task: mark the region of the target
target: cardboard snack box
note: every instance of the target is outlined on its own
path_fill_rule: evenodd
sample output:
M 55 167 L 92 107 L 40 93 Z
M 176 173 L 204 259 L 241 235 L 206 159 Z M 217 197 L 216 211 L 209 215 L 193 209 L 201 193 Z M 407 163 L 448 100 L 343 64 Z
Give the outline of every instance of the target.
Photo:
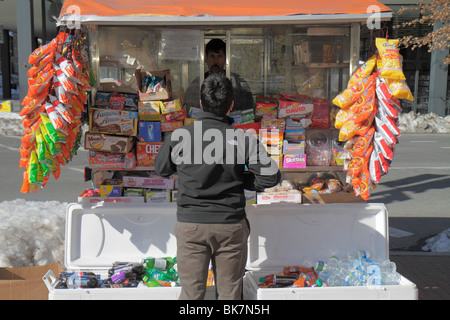
M 167 190 L 174 189 L 174 179 L 158 178 L 143 177 L 133 176 L 123 176 L 123 183 L 124 187 L 136 187 L 154 189 L 162 189 Z
M 85 132 L 85 143 L 84 145 L 85 149 L 89 150 L 105 152 L 120 153 L 129 153 L 133 146 L 133 138 L 124 136 L 115 136 L 98 133 Z
M 140 121 L 163 121 L 164 117 L 161 113 L 161 107 L 163 106 L 163 102 L 158 100 L 154 101 L 140 101 L 138 104 L 138 116 Z
M 90 150 L 89 153 L 89 161 L 88 159 L 89 167 L 91 168 L 111 170 L 134 169 L 136 165 L 136 161 L 135 154 L 132 152 L 126 154 L 112 153 L 107 153 L 95 151 Z
M 166 100 L 170 99 L 172 95 L 172 91 L 170 77 L 170 70 L 148 71 L 144 71 L 141 69 L 135 69 L 135 76 L 139 91 L 139 97 L 140 101 L 162 100 Z M 145 88 L 142 83 L 145 79 L 146 74 L 150 76 L 161 78 L 162 80 L 158 86 Z
M 91 108 L 89 114 L 89 131 L 93 133 L 103 133 L 107 134 L 116 135 L 137 136 L 138 113 L 136 112 L 118 110 L 106 109 L 99 109 Z
M 142 142 L 160 142 L 162 141 L 161 130 L 161 122 L 146 122 L 142 121 L 140 122 L 139 123 L 139 141 Z
M 154 160 L 163 142 L 137 142 L 136 147 L 136 154 L 137 166 L 140 167 L 153 167 L 154 165 Z

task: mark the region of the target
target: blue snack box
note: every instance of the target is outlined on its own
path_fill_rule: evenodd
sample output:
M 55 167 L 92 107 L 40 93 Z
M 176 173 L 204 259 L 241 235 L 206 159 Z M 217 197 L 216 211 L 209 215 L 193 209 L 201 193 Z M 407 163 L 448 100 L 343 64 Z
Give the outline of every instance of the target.
M 139 141 L 142 142 L 160 142 L 162 141 L 161 130 L 161 123 L 159 122 L 139 122 Z

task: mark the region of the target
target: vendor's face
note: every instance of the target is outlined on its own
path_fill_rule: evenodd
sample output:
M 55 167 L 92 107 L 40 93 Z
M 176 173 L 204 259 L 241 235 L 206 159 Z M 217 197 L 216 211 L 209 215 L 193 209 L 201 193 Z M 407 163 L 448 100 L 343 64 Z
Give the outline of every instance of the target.
M 225 54 L 222 49 L 218 52 L 209 51 L 206 57 L 206 62 L 211 73 L 216 73 L 223 72 L 226 60 L 226 58 Z

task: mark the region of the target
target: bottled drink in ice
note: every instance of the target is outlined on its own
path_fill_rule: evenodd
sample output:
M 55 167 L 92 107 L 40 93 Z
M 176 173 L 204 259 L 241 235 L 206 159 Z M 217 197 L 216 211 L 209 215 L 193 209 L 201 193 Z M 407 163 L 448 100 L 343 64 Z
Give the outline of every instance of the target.
M 330 257 L 327 263 L 327 269 L 332 270 L 338 269 L 339 263 L 339 259 L 335 256 L 331 256 L 333 257 Z
M 99 279 L 94 275 L 81 275 L 77 273 L 73 273 L 70 277 L 67 278 L 66 283 L 67 288 L 73 289 L 86 288 L 93 288 L 97 287 L 99 283 Z
M 158 270 L 165 271 L 174 266 L 176 262 L 176 257 L 175 259 L 169 258 L 161 258 L 147 257 L 149 258 L 144 259 L 143 264 L 146 269 L 153 269 L 153 268 Z

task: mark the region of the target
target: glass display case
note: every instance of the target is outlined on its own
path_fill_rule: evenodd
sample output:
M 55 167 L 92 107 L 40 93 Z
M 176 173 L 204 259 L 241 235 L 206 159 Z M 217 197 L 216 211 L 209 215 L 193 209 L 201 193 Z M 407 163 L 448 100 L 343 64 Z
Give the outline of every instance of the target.
M 181 95 L 193 80 L 199 77 L 202 82 L 206 69 L 204 53 L 204 46 L 210 39 L 219 38 L 227 43 L 227 61 L 226 66 L 227 76 L 231 73 L 239 74 L 250 86 L 253 96 L 269 96 L 278 97 L 278 93 L 298 94 L 330 100 L 346 87 L 349 76 L 351 54 L 350 42 L 351 24 L 337 27 L 303 26 L 240 27 L 219 29 L 201 28 L 166 28 L 147 26 L 91 26 L 91 46 L 94 68 L 99 76 L 97 89 L 104 91 L 137 92 L 134 71 L 139 65 L 145 70 L 157 70 L 170 69 L 173 92 Z

